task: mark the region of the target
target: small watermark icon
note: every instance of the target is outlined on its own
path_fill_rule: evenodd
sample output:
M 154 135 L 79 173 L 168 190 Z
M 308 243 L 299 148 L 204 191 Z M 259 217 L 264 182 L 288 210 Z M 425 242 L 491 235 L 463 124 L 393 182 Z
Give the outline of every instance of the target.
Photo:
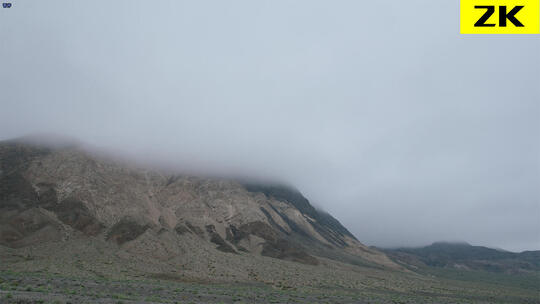
M 3 2 L 2 5 L 3 8 L 10 8 L 12 7 L 12 3 L 10 2 Z

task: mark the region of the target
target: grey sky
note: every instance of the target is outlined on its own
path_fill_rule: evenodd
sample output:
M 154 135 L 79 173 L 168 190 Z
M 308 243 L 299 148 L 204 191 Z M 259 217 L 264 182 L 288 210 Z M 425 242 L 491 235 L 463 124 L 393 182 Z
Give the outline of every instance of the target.
M 512 250 L 540 249 L 540 36 L 459 36 L 459 1 L 428 1 L 131 1 L 14 1 L 12 9 L 0 9 L 0 140 L 43 131 L 65 134 L 100 147 L 193 170 L 222 174 L 248 175 L 282 180 L 297 186 L 312 202 L 336 216 L 364 243 L 377 246 L 421 245 L 440 240 L 460 240 Z

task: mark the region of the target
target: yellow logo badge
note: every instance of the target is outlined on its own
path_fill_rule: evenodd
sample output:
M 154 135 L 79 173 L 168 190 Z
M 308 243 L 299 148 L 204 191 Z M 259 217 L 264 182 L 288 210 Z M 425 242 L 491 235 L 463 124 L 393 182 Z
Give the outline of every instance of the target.
M 540 0 L 460 0 L 460 34 L 540 34 Z

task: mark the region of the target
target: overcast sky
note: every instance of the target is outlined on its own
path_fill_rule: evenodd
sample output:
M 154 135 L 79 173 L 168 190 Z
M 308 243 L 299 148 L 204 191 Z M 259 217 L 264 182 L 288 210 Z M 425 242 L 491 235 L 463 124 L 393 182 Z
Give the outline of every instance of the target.
M 441 240 L 461 241 L 513 250 L 540 249 L 540 36 L 459 36 L 459 0 L 305 1 L 13 1 L 13 8 L 0 10 L 0 140 L 43 131 L 68 135 L 102 148 L 167 163 L 185 170 L 270 178 L 292 183 L 315 204 L 331 213 L 365 244 L 381 246 L 417 246 Z

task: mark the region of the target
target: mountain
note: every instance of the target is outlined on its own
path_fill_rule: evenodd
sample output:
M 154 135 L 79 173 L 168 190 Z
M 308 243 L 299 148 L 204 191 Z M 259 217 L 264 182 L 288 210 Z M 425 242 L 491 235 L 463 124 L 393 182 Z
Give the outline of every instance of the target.
M 481 246 L 475 246 L 465 243 L 436 242 L 428 246 L 416 248 L 407 248 L 387 249 L 383 250 L 396 262 L 409 267 L 414 268 L 429 266 L 434 267 L 451 268 L 467 270 L 474 270 L 503 273 L 531 273 L 540 271 L 540 251 L 527 251 L 519 253 L 515 253 Z
M 191 176 L 143 166 L 92 152 L 71 141 L 60 138 L 51 145 L 48 141 L 25 139 L 0 142 L 0 303 L 254 303 L 538 303 L 538 276 L 498 273 L 487 276 L 456 273 L 466 271 L 424 266 L 441 271 L 423 271 L 422 256 L 396 250 L 387 252 L 396 262 L 380 250 L 364 246 L 334 217 L 317 209 L 294 187 L 277 183 L 264 183 L 226 178 Z M 533 261 L 538 257 L 532 253 L 523 253 Z
M 20 270 L 40 269 L 82 274 L 88 272 L 105 274 L 119 267 L 121 272 L 162 274 L 181 271 L 182 275 L 198 279 L 236 279 L 251 280 L 268 270 L 254 269 L 254 262 L 269 268 L 280 260 L 306 265 L 325 267 L 335 262 L 385 269 L 402 269 L 383 253 L 362 244 L 332 216 L 314 208 L 298 190 L 287 186 L 271 184 L 256 184 L 228 179 L 188 176 L 140 167 L 93 154 L 76 145 L 65 144 L 52 146 L 25 140 L 12 140 L 0 142 L 0 259 L 7 262 L 0 267 L 16 267 Z

